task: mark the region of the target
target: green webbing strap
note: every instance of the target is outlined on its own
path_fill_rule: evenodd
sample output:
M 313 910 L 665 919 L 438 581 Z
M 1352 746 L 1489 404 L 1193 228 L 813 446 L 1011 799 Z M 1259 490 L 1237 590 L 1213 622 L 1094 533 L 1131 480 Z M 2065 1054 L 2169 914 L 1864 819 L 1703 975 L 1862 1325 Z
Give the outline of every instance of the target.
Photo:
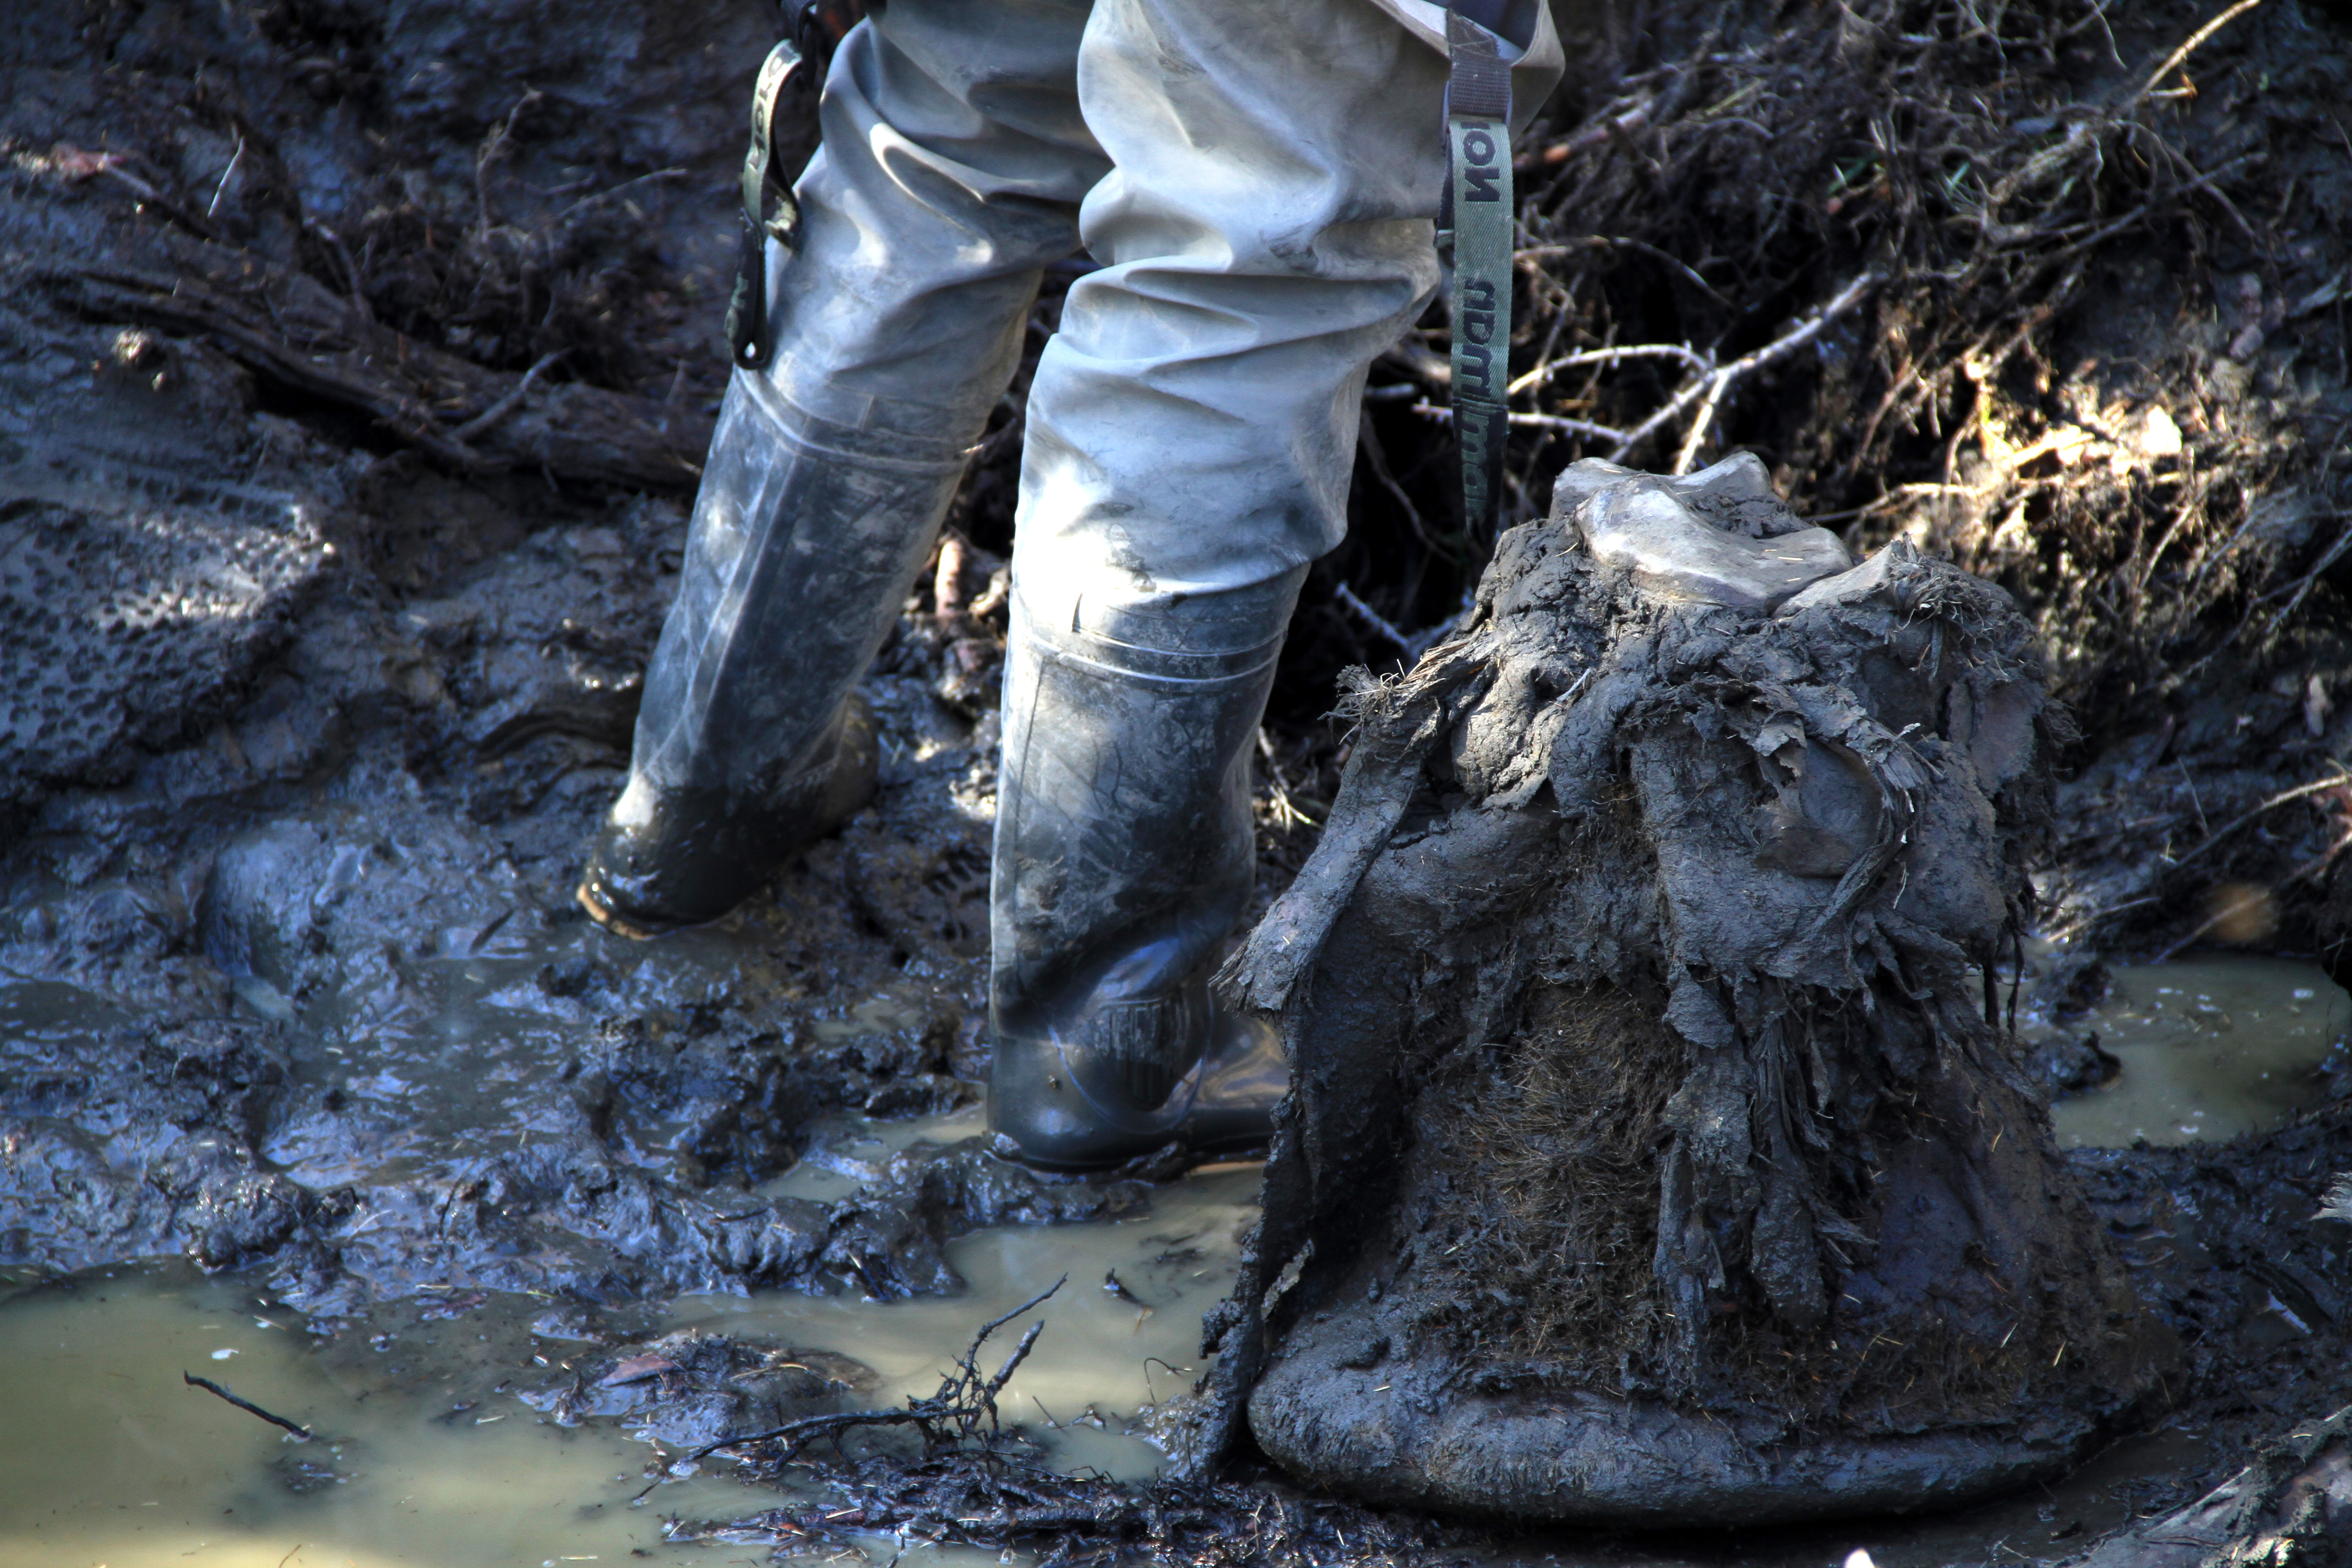
M 1492 540 L 1499 516 L 1507 417 L 1507 405 L 1515 235 L 1512 168 L 1509 150 L 1510 71 L 1495 35 L 1456 11 L 1448 11 L 1448 37 L 1451 68 L 1447 97 L 1450 217 L 1454 268 L 1451 407 L 1461 465 L 1465 524 L 1475 537 Z
M 765 243 L 771 237 L 789 249 L 797 245 L 799 212 L 789 184 L 777 174 L 772 153 L 775 112 L 786 89 L 803 79 L 803 56 L 790 39 L 778 42 L 761 68 L 754 96 L 750 142 L 741 175 L 742 225 L 738 273 L 728 309 L 725 330 L 733 363 L 747 369 L 764 368 L 772 352 L 768 325 Z

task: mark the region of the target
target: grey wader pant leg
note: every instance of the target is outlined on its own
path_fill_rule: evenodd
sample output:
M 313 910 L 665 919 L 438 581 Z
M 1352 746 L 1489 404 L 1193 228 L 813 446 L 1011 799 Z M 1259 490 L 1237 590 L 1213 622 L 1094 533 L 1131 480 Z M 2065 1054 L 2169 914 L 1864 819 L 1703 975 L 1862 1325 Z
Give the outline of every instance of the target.
M 872 747 L 849 702 L 929 551 L 972 445 L 1017 365 L 1028 312 L 1045 266 L 1077 249 L 1076 204 L 1108 169 L 1078 111 L 1073 64 L 1088 8 L 1084 0 L 896 0 L 844 40 L 824 89 L 824 147 L 798 185 L 803 227 L 797 256 L 769 247 L 773 359 L 765 372 L 739 371 L 730 387 L 695 509 L 681 584 L 647 674 L 629 782 L 591 853 L 581 900 L 604 923 L 637 936 L 719 916 L 748 896 L 799 846 L 835 825 L 872 787 Z
M 771 258 L 777 360 L 762 377 L 739 377 L 697 516 L 687 580 L 650 676 L 631 785 L 591 866 L 583 900 L 649 928 L 721 913 L 835 811 L 843 700 L 883 637 L 952 490 L 955 463 L 1010 376 L 1040 267 L 1073 249 L 1072 212 L 1102 269 L 1075 286 L 1029 402 L 992 913 L 993 1125 L 1030 1159 L 1091 1165 L 1144 1151 L 1173 1132 L 1209 1144 L 1261 1131 L 1284 1078 L 1268 1043 L 1213 1016 L 1204 980 L 1249 897 L 1248 752 L 1303 567 L 1339 540 L 1364 367 L 1411 321 L 1433 290 L 1444 62 L 1418 0 L 1296 0 L 1276 8 L 1234 0 L 893 0 L 844 45 L 825 92 L 826 149 L 800 186 L 806 234 L 798 258 Z M 788 472 L 763 478 L 758 453 L 772 446 Z
M 1248 765 L 1279 646 L 1307 564 L 1341 539 L 1366 367 L 1418 314 L 1438 282 L 1432 224 L 1444 176 L 1444 58 L 1367 0 L 1097 0 L 1077 68 L 1082 108 L 1115 169 L 1086 199 L 1080 222 L 1088 250 L 1105 267 L 1075 283 L 1029 394 L 992 889 L 992 1127 L 1028 1160 L 1067 1167 L 1108 1163 L 1180 1137 L 1198 1148 L 1263 1137 L 1286 1079 L 1275 1042 L 1212 1007 L 1206 984 L 1251 897 L 1254 856 Z

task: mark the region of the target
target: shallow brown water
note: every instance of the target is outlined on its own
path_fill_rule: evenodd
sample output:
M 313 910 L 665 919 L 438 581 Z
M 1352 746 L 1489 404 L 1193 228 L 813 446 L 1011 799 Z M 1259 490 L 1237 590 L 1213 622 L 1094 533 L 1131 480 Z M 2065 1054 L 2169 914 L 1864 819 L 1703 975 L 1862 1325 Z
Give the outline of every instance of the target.
M 656 1451 L 605 1421 L 563 1429 L 516 1396 L 550 1380 L 582 1346 L 531 1332 L 547 1301 L 509 1296 L 433 1322 L 409 1304 L 320 1345 L 244 1281 L 170 1266 L 113 1268 L 23 1291 L 0 1305 L 0 1355 L 12 1419 L 0 1425 L 0 1561 L 14 1568 L 127 1568 L 197 1563 L 506 1568 L 506 1564 L 626 1560 L 638 1549 L 683 1564 L 742 1561 L 746 1548 L 677 1548 L 662 1542 L 663 1517 L 722 1518 L 773 1504 L 773 1494 L 730 1483 L 724 1460 L 671 1475 Z M 1158 1452 L 1125 1429 L 1138 1407 L 1188 1384 L 1196 1370 L 1199 1314 L 1230 1287 L 1237 1231 L 1254 1216 L 1255 1167 L 1200 1173 L 1163 1192 L 1150 1215 L 1121 1223 L 982 1232 L 950 1248 L 968 1293 L 889 1303 L 777 1293 L 754 1298 L 688 1297 L 645 1318 L 650 1334 L 694 1326 L 849 1354 L 880 1373 L 876 1405 L 926 1393 L 975 1327 L 1066 1276 L 1034 1352 L 1001 1401 L 1063 1463 L 1138 1477 L 1151 1473 Z M 210 1378 L 317 1433 L 304 1444 L 182 1382 L 184 1371 Z M 810 1169 L 793 1184 L 817 1190 L 845 1178 Z M 1111 1269 L 1142 1308 L 1103 1289 Z M 909 1127 L 878 1129 L 876 1142 L 906 1141 Z
M 2216 955 L 2116 972 L 2109 998 L 2079 1026 L 2098 1029 L 2102 1047 L 2121 1061 L 2121 1073 L 2110 1086 L 2059 1100 L 2052 1113 L 2063 1147 L 2126 1147 L 2141 1139 L 2156 1146 L 2221 1141 L 2272 1127 L 2326 1097 L 2329 1075 L 2322 1071 L 2352 1030 L 2352 998 L 2313 963 L 2264 957 Z
M 245 1281 L 172 1265 L 107 1269 L 21 1289 L 0 1303 L 0 1359 L 12 1420 L 0 1426 L 0 1563 L 42 1568 L 197 1563 L 461 1567 L 656 1558 L 683 1563 L 744 1561 L 744 1547 L 674 1547 L 661 1540 L 663 1517 L 722 1518 L 770 1505 L 772 1494 L 730 1482 L 725 1461 L 671 1474 L 665 1457 L 607 1421 L 560 1427 L 517 1397 L 559 1373 L 583 1347 L 531 1331 L 550 1302 L 518 1294 L 437 1321 L 411 1301 L 321 1343 Z M 1137 1412 L 1197 1376 L 1198 1317 L 1230 1287 L 1239 1235 L 1255 1217 L 1256 1170 L 1213 1168 L 1159 1192 L 1148 1215 L 1111 1223 L 982 1230 L 949 1247 L 965 1294 L 889 1302 L 783 1292 L 684 1298 L 635 1314 L 639 1337 L 692 1327 L 854 1356 L 879 1374 L 871 1405 L 927 1393 L 976 1326 L 1066 1277 L 1035 1352 L 1007 1389 L 1003 1407 L 1063 1464 L 1140 1479 L 1155 1470 L 1159 1452 L 1128 1428 Z M 2070 1145 L 2222 1137 L 2272 1122 L 2325 1090 L 2315 1068 L 2352 1025 L 2352 1000 L 2305 964 L 2222 958 L 2122 973 L 2091 1026 L 2126 1066 L 2118 1084 L 2058 1105 L 2060 1139 Z M 1690 1538 L 1530 1537 L 1495 1554 L 1512 1564 L 1832 1563 L 1865 1546 L 1880 1568 L 2054 1558 L 2124 1521 L 2148 1481 L 2200 1465 L 2202 1445 L 2176 1432 L 2120 1444 L 2063 1484 L 1964 1512 L 1912 1521 Z M 849 1123 L 818 1141 L 816 1155 L 760 1190 L 770 1197 L 844 1198 L 916 1138 L 942 1142 L 979 1130 L 977 1112 L 908 1121 Z M 499 977 L 484 972 L 455 990 L 434 1026 L 471 1044 L 502 1028 Z M 319 1433 L 304 1445 L 182 1383 L 184 1370 L 212 1377 Z M 34 1027 L 42 1000 L 17 990 L 7 1027 Z M 889 1027 L 878 1016 L 837 1027 Z M 560 1036 L 569 1019 L 531 1022 Z

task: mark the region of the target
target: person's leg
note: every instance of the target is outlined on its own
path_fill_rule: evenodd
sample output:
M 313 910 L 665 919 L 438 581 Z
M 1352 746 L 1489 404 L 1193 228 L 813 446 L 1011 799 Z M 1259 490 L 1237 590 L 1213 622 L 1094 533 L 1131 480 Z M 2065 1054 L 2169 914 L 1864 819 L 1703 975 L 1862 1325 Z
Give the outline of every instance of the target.
M 848 696 L 881 643 L 934 537 L 972 445 L 1014 369 L 1043 266 L 1076 251 L 1077 202 L 1108 169 L 1077 107 L 1076 60 L 1090 0 L 894 0 L 850 34 L 836 55 L 821 105 L 824 145 L 798 185 L 803 226 L 797 255 L 770 247 L 774 356 L 766 372 L 739 372 L 730 386 L 698 500 L 678 595 L 647 673 L 629 782 L 592 852 L 580 899 L 606 925 L 637 935 L 719 916 L 747 896 L 796 846 L 833 825 L 871 788 L 870 738 L 848 733 Z
M 1116 166 L 1082 207 L 1083 236 L 1104 268 L 1075 285 L 1029 396 L 992 896 L 992 1126 L 1031 1160 L 1071 1166 L 1115 1161 L 1179 1134 L 1203 1142 L 1261 1129 L 1282 1075 L 1208 1003 L 1207 976 L 1249 900 L 1254 872 L 1247 760 L 1306 564 L 1340 539 L 1365 368 L 1413 320 L 1438 281 L 1432 222 L 1443 181 L 1444 60 L 1366 0 L 1098 0 L 1080 58 L 1080 96 L 1089 126 Z M 1212 1045 L 1259 1071 L 1248 1091 L 1222 1095 Z

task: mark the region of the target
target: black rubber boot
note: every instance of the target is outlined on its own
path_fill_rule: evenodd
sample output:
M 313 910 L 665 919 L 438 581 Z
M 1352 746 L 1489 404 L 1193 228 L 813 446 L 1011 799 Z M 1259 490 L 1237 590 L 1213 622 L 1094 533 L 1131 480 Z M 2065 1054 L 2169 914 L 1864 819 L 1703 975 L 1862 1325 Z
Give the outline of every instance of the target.
M 738 374 L 730 385 L 698 497 L 681 583 L 647 673 L 628 784 L 593 845 L 577 898 L 595 920 L 619 933 L 638 938 L 720 917 L 744 900 L 800 847 L 836 827 L 873 794 L 876 757 L 871 721 L 851 692 L 881 645 L 930 546 L 964 466 L 960 447 L 870 434 L 816 419 L 783 403 L 765 378 Z
M 1248 906 L 1255 877 L 1248 761 L 1303 570 L 1260 587 L 1106 614 L 1080 610 L 1072 626 L 1035 619 L 1016 589 L 1003 700 L 1004 736 L 992 888 L 992 1126 L 1001 1151 L 1037 1165 L 1066 1169 L 1109 1166 L 1177 1141 L 1203 1151 L 1264 1143 L 1288 1079 L 1273 1032 L 1215 1007 L 1207 986 L 1226 939 Z

